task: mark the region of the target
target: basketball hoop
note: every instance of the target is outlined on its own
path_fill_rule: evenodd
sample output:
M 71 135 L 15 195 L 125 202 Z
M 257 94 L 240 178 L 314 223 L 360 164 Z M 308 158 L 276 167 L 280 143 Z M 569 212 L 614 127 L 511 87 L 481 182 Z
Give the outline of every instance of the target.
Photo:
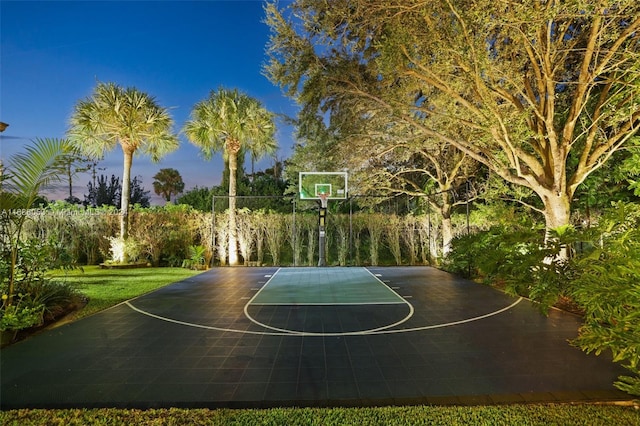
M 327 208 L 328 202 L 328 194 L 324 193 L 319 193 L 318 196 L 321 202 L 321 207 L 323 208 Z

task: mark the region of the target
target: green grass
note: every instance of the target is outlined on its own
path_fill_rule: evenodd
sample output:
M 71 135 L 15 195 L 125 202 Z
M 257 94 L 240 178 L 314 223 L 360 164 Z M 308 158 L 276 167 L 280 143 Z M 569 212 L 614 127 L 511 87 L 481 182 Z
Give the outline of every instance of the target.
M 353 408 L 284 408 L 260 410 L 202 409 L 157 409 L 145 410 L 111 409 L 27 410 L 12 410 L 0 413 L 0 423 L 7 426 L 12 425 L 28 426 L 33 425 L 62 425 L 66 426 L 83 425 L 270 425 L 360 425 L 451 425 L 516 425 L 521 426 L 536 425 L 581 426 L 640 425 L 640 411 L 637 406 L 624 406 L 577 404 L 527 405 L 460 407 L 419 406 L 411 407 Z
M 56 272 L 54 276 L 59 277 L 65 277 L 66 281 L 76 286 L 79 291 L 89 299 L 88 304 L 82 309 L 72 314 L 68 319 L 76 320 L 95 313 L 125 301 L 197 274 L 200 272 L 181 268 L 150 268 L 128 269 L 101 269 L 97 266 L 86 266 L 81 270 L 77 269 L 67 272 Z

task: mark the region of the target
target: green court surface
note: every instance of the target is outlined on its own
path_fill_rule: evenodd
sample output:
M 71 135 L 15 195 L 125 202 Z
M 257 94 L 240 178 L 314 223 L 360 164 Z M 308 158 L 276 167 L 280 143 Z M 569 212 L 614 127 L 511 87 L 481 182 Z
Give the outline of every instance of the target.
M 325 304 L 336 305 L 400 304 L 406 302 L 396 293 L 367 269 L 359 267 L 307 268 L 281 268 L 272 275 L 268 281 L 249 303 L 255 305 L 285 305 L 289 304 L 304 305 L 321 305 Z

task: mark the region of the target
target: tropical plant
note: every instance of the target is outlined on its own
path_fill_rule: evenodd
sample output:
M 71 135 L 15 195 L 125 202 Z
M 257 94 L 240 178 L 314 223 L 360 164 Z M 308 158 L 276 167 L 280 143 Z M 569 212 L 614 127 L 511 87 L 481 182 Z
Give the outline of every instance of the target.
M 387 216 L 387 221 L 384 225 L 384 232 L 387 244 L 394 258 L 396 265 L 402 265 L 401 237 L 402 229 L 402 223 L 399 217 L 395 213 Z
M 213 213 L 213 219 L 216 225 L 213 229 L 213 232 L 215 236 L 215 249 L 221 265 L 227 265 L 227 255 L 229 251 L 228 247 L 230 239 L 228 234 L 230 229 L 228 224 L 229 218 L 229 214 L 219 214 Z
M 169 168 L 162 168 L 153 177 L 154 181 L 153 184 L 154 192 L 158 195 L 162 196 L 166 202 L 170 202 L 172 194 L 174 197 L 183 192 L 185 186 L 181 176 L 177 169 Z
M 210 159 L 214 153 L 222 151 L 229 167 L 229 192 L 228 249 L 229 265 L 238 265 L 236 217 L 236 175 L 238 167 L 238 157 L 246 152 L 251 152 L 255 157 L 274 152 L 277 147 L 274 137 L 275 129 L 273 114 L 266 110 L 259 101 L 237 90 L 230 90 L 221 88 L 216 92 L 212 91 L 208 98 L 196 104 L 191 113 L 191 117 L 184 127 L 184 132 L 192 143 L 200 148 L 203 155 L 206 159 Z
M 366 217 L 367 222 L 366 222 L 369 238 L 369 253 L 371 265 L 376 267 L 379 263 L 381 245 L 385 226 L 387 219 L 384 214 L 376 213 L 369 213 Z
M 303 239 L 304 237 L 303 229 L 300 223 L 296 223 L 297 218 L 296 220 L 286 221 L 285 224 L 285 230 L 289 244 L 291 249 L 292 257 L 292 261 L 294 266 L 299 266 L 301 261 L 302 252 L 304 243 Z
M 402 219 L 401 237 L 407 249 L 407 254 L 409 258 L 409 265 L 415 265 L 417 262 L 419 243 L 417 236 L 419 227 L 418 222 L 418 218 L 411 213 Z
M 17 303 L 4 307 L 0 312 L 0 331 L 3 335 L 2 344 L 12 343 L 15 339 L 18 331 L 38 325 L 42 322 L 42 314 L 44 309 L 44 305 L 28 306 L 23 306 L 22 302 L 23 294 L 17 294 Z
M 61 174 L 60 161 L 70 150 L 69 143 L 63 139 L 35 139 L 30 146 L 26 146 L 26 152 L 17 154 L 10 159 L 8 167 L 3 170 L 0 191 L 0 224 L 2 228 L 0 239 L 2 254 L 5 259 L 6 268 L 2 268 L 5 272 L 0 276 L 3 292 L 7 297 L 3 299 L 3 307 L 11 306 L 13 302 L 18 262 L 24 224 L 29 217 L 29 210 L 39 198 L 39 192 L 47 185 L 60 179 Z M 6 293 L 3 291 L 6 283 Z
M 196 240 L 201 245 L 205 246 L 206 249 L 205 254 L 205 264 L 210 265 L 214 256 L 215 248 L 215 230 L 213 216 L 212 212 L 205 213 L 193 211 L 192 216 L 194 231 L 195 229 Z
M 254 230 L 255 239 L 256 257 L 257 265 L 262 265 L 264 262 L 264 251 L 266 235 L 264 230 L 267 222 L 267 215 L 264 210 L 259 210 L 254 212 L 254 223 L 256 228 Z
M 620 362 L 635 376 L 621 376 L 615 384 L 619 389 L 635 395 L 640 395 L 640 221 L 640 206 L 632 204 L 617 203 L 601 220 L 598 232 L 591 233 L 591 250 L 576 260 L 574 279 L 570 281 L 571 296 L 585 311 L 584 320 L 578 338 L 572 342 L 584 351 L 599 354 L 604 351 L 611 351 L 614 361 Z
M 153 97 L 133 87 L 123 88 L 113 83 L 98 83 L 91 96 L 78 102 L 75 106 L 70 121 L 68 136 L 73 145 L 83 153 L 93 158 L 99 158 L 119 144 L 122 149 L 124 160 L 122 183 L 121 206 L 120 238 L 125 241 L 128 237 L 129 206 L 131 182 L 130 177 L 133 155 L 141 152 L 150 156 L 153 161 L 157 161 L 166 154 L 178 148 L 178 137 L 172 133 L 173 121 L 167 110 L 159 105 Z M 128 254 L 124 252 L 123 262 L 128 262 Z
M 238 227 L 238 242 L 240 253 L 244 261 L 244 265 L 248 265 L 254 245 L 255 245 L 256 231 L 257 227 L 250 210 L 246 208 L 238 209 L 237 223 Z
M 188 249 L 189 258 L 183 260 L 182 267 L 195 270 L 204 269 L 205 265 L 206 249 L 203 245 L 191 245 Z
M 115 263 L 127 263 L 130 261 L 136 262 L 139 258 L 142 250 L 140 243 L 133 238 L 127 238 L 126 240 L 119 236 L 117 237 L 109 237 L 110 245 L 110 254 L 109 258 Z
M 347 265 L 350 245 L 350 232 L 349 219 L 348 215 L 342 214 L 334 214 L 329 218 L 330 222 L 330 227 L 335 230 L 337 255 L 338 264 L 342 266 Z
M 308 266 L 312 266 L 317 265 L 318 260 L 316 256 L 319 241 L 318 240 L 318 234 L 319 230 L 318 225 L 317 215 L 303 214 L 297 220 L 298 225 L 297 226 L 305 236 L 304 238 L 306 243 L 306 255 L 305 264 Z

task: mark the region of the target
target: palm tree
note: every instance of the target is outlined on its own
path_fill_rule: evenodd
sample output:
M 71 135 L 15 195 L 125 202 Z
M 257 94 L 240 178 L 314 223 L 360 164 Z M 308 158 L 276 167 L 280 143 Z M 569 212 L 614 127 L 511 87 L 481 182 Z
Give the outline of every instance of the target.
M 163 168 L 153 177 L 154 179 L 153 185 L 155 194 L 162 196 L 168 203 L 171 199 L 171 195 L 179 195 L 184 189 L 184 183 L 178 170 L 171 168 Z
M 35 139 L 30 146 L 26 147 L 26 152 L 17 154 L 11 158 L 7 169 L 3 171 L 0 177 L 0 244 L 3 254 L 8 254 L 9 258 L 0 259 L 8 264 L 8 284 L 7 299 L 3 302 L 5 306 L 11 306 L 14 295 L 15 275 L 22 230 L 25 221 L 30 217 L 24 212 L 33 207 L 40 197 L 40 190 L 50 184 L 59 181 L 63 175 L 62 159 L 72 151 L 68 141 L 64 139 Z M 0 275 L 0 282 L 4 279 Z
M 178 148 L 178 138 L 172 131 L 173 121 L 167 110 L 159 105 L 153 97 L 132 87 L 123 88 L 113 83 L 98 83 L 92 95 L 76 104 L 70 121 L 68 136 L 73 145 L 90 157 L 99 158 L 119 144 L 124 154 L 121 203 L 120 238 L 125 241 L 128 237 L 128 216 L 130 192 L 130 174 L 133 154 L 140 151 L 150 156 L 154 162 Z M 125 252 L 123 262 L 127 261 Z
M 201 148 L 201 152 L 206 159 L 210 159 L 214 153 L 222 151 L 229 167 L 229 265 L 238 265 L 237 234 L 235 213 L 236 207 L 236 178 L 238 159 L 239 154 L 249 151 L 256 156 L 274 153 L 276 149 L 274 115 L 265 109 L 259 101 L 235 89 L 231 90 L 220 88 L 217 92 L 212 91 L 208 98 L 196 104 L 191 113 L 191 119 L 187 121 L 183 130 L 189 140 L 195 145 Z

